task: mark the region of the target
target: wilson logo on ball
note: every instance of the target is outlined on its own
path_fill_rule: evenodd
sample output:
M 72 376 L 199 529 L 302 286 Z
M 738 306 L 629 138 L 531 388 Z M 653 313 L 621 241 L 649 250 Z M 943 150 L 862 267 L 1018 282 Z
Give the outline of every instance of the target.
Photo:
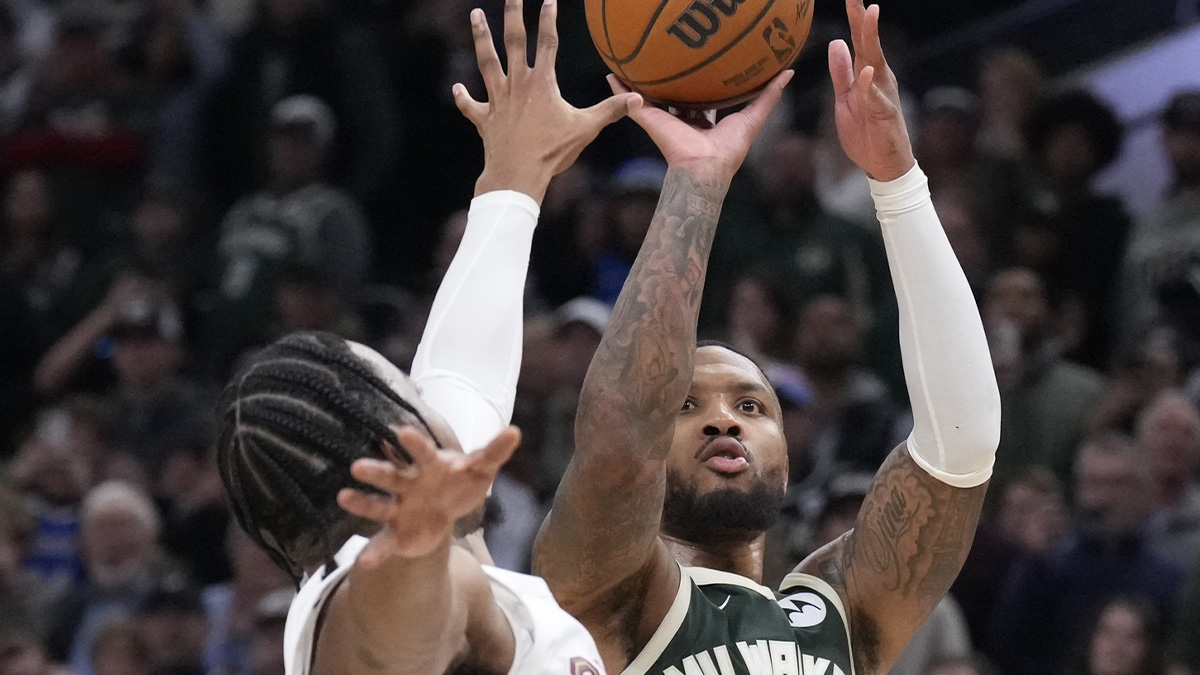
M 720 29 L 722 17 L 732 17 L 746 0 L 695 0 L 676 20 L 667 30 L 667 33 L 680 40 L 683 44 L 692 49 L 698 49 L 704 46 Z

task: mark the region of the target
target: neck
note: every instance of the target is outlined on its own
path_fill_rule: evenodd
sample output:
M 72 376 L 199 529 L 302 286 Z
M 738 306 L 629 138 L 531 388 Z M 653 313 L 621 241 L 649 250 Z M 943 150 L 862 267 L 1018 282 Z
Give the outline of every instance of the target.
M 762 579 L 765 533 L 750 541 L 729 541 L 700 544 L 686 541 L 664 534 L 660 535 L 676 561 L 685 566 L 706 568 L 738 574 L 759 583 Z

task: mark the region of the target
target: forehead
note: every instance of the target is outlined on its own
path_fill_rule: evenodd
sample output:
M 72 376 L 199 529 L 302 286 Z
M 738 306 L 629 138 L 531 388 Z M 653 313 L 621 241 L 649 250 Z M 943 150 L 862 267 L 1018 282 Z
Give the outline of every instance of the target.
M 769 392 L 773 390 L 761 369 L 751 360 L 726 348 L 717 346 L 705 346 L 696 351 L 692 389 L 754 388 Z

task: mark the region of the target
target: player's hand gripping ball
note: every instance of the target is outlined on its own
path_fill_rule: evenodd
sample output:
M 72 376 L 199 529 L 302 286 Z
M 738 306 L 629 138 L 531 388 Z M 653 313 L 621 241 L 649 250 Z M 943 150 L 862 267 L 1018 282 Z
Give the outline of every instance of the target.
M 589 30 L 600 55 L 618 78 L 647 99 L 660 104 L 684 109 L 703 110 L 727 107 L 748 99 L 796 59 L 810 31 L 813 0 L 585 0 Z

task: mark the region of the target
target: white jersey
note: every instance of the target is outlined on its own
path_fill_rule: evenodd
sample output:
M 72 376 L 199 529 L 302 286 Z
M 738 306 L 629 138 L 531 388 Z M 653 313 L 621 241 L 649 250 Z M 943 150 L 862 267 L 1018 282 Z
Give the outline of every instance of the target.
M 605 671 L 593 640 L 581 624 L 559 607 L 543 579 L 488 566 L 482 566 L 490 581 L 495 600 L 508 619 L 516 640 L 514 659 L 508 675 L 604 675 Z M 334 557 L 338 567 L 329 573 L 322 567 L 312 576 L 305 579 L 289 610 L 286 623 L 284 643 L 286 675 L 310 675 L 317 622 L 323 608 L 339 586 L 368 542 L 363 536 L 353 536 Z

